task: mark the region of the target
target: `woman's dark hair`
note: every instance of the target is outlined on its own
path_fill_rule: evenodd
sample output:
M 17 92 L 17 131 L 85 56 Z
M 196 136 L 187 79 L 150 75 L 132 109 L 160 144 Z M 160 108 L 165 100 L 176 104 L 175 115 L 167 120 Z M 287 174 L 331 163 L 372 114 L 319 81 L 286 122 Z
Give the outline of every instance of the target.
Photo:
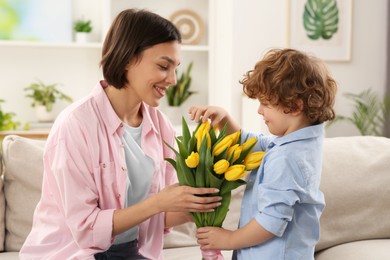
M 102 52 L 102 59 L 100 63 L 105 80 L 111 85 L 119 89 L 124 87 L 128 82 L 126 78 L 126 66 L 132 58 L 138 59 L 144 50 L 158 44 L 173 41 L 177 41 L 181 44 L 181 35 L 177 28 L 168 20 L 154 13 L 144 10 L 132 9 L 128 9 L 119 13 L 113 22 L 108 32 L 103 45 Z

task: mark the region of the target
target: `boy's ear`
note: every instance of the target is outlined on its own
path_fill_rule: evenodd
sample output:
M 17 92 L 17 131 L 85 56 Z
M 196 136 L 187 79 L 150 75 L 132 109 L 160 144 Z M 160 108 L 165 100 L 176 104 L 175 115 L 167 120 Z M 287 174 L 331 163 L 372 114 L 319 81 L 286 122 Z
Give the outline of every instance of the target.
M 297 99 L 297 109 L 294 111 L 290 113 L 295 116 L 299 115 L 303 112 L 304 104 L 303 100 L 299 99 L 298 101 Z

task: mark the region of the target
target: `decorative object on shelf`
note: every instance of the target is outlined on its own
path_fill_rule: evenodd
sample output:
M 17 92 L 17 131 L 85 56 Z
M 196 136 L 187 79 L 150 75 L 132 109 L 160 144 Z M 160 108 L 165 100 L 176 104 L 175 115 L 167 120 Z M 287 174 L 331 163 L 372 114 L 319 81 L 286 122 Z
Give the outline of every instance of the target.
M 93 28 L 91 22 L 91 20 L 80 19 L 75 21 L 74 26 L 75 36 L 76 42 L 81 43 L 85 43 L 89 41 L 89 36 Z
M 0 131 L 15 130 L 20 124 L 20 122 L 16 121 L 14 121 L 14 116 L 15 118 L 16 114 L 12 112 L 4 112 L 1 107 L 1 104 L 0 106 Z M 2 99 L 0 99 L 0 104 L 6 102 Z
M 221 227 L 226 217 L 229 208 L 231 197 L 231 191 L 247 183 L 242 179 L 247 172 L 259 167 L 266 152 L 252 152 L 257 140 L 253 137 L 243 141 L 241 145 L 241 131 L 227 135 L 227 124 L 220 131 L 213 128 L 209 121 L 199 123 L 192 135 L 184 118 L 182 120 L 182 136 L 176 137 L 177 150 L 166 143 L 167 146 L 175 152 L 175 159 L 169 158 L 165 158 L 176 170 L 180 185 L 195 187 L 215 188 L 219 190 L 218 194 L 214 194 L 222 197 L 221 205 L 212 212 L 191 212 L 193 218 L 197 228 L 209 226 L 217 227 Z M 201 250 L 203 259 L 224 259 L 219 250 Z
M 31 106 L 36 108 L 37 117 L 39 122 L 49 122 L 55 120 L 55 115 L 52 110 L 53 110 L 53 106 L 57 100 L 64 100 L 70 103 L 74 100 L 73 99 L 56 88 L 58 84 L 45 84 L 39 80 L 35 82 L 24 88 L 25 91 L 33 92 L 25 96 L 33 99 Z
M 318 57 L 324 60 L 331 61 L 349 61 L 351 57 L 351 42 L 352 20 L 352 4 L 353 0 L 329 0 L 325 1 L 319 0 L 289 0 L 290 9 L 289 47 L 307 52 L 313 53 Z
M 186 111 L 182 107 L 183 103 L 188 100 L 189 97 L 196 92 L 190 91 L 191 81 L 192 83 L 191 72 L 193 64 L 192 61 L 188 66 L 186 71 L 181 74 L 180 78 L 178 78 L 176 85 L 171 86 L 167 89 L 165 93 L 167 101 L 168 106 L 164 111 L 167 115 L 173 124 L 180 124 L 181 118 Z M 177 75 L 177 70 L 176 73 Z
M 191 10 L 182 9 L 175 12 L 170 16 L 169 20 L 177 27 L 181 34 L 182 38 L 182 44 L 197 44 L 201 41 L 205 34 L 204 29 L 204 24 L 201 18 L 198 14 Z
M 352 112 L 352 116 L 348 116 L 336 115 L 335 119 L 327 124 L 327 128 L 328 127 L 339 121 L 348 121 L 352 123 L 359 131 L 361 135 L 384 136 L 385 126 L 386 123 L 390 122 L 390 93 L 384 96 L 382 100 L 374 93 L 369 89 L 357 94 L 349 93 L 345 93 L 344 96 L 349 99 L 353 101 L 354 107 Z

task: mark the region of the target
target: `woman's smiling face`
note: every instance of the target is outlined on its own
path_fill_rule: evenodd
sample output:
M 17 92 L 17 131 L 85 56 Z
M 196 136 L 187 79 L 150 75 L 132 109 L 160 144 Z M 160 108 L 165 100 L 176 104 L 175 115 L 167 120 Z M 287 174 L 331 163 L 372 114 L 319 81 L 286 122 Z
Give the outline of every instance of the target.
M 144 102 L 149 105 L 154 107 L 158 106 L 162 97 L 164 97 L 166 89 L 170 86 L 177 84 L 175 71 L 180 62 L 180 50 L 181 46 L 179 42 L 175 41 L 167 42 L 155 45 L 143 51 L 138 60 L 132 59 L 126 67 L 127 72 L 126 76 L 128 80 L 128 84 L 126 86 L 126 90 L 130 92 L 132 96 L 131 99 L 136 98 L 140 102 Z

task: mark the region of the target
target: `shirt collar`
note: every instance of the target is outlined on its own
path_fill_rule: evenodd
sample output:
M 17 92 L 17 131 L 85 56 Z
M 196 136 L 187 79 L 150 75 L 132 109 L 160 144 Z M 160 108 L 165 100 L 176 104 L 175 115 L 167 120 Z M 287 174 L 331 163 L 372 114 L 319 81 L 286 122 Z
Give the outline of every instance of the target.
M 278 137 L 277 137 L 272 141 L 273 145 L 277 145 L 280 146 L 286 143 L 302 140 L 314 138 L 317 138 L 324 135 L 324 124 L 317 124 L 319 125 L 310 126 L 300 129 L 289 134 L 284 136 Z
M 121 119 L 117 115 L 112 106 L 104 90 L 109 85 L 105 80 L 101 80 L 95 87 L 94 92 L 93 90 L 93 95 L 97 102 L 99 111 L 102 116 L 105 123 L 105 127 L 107 128 L 109 133 L 114 134 L 117 130 L 121 136 L 124 132 L 124 125 Z M 147 133 L 151 130 L 157 133 L 157 130 L 151 117 L 150 112 L 150 107 L 142 102 L 143 126 L 143 133 Z

